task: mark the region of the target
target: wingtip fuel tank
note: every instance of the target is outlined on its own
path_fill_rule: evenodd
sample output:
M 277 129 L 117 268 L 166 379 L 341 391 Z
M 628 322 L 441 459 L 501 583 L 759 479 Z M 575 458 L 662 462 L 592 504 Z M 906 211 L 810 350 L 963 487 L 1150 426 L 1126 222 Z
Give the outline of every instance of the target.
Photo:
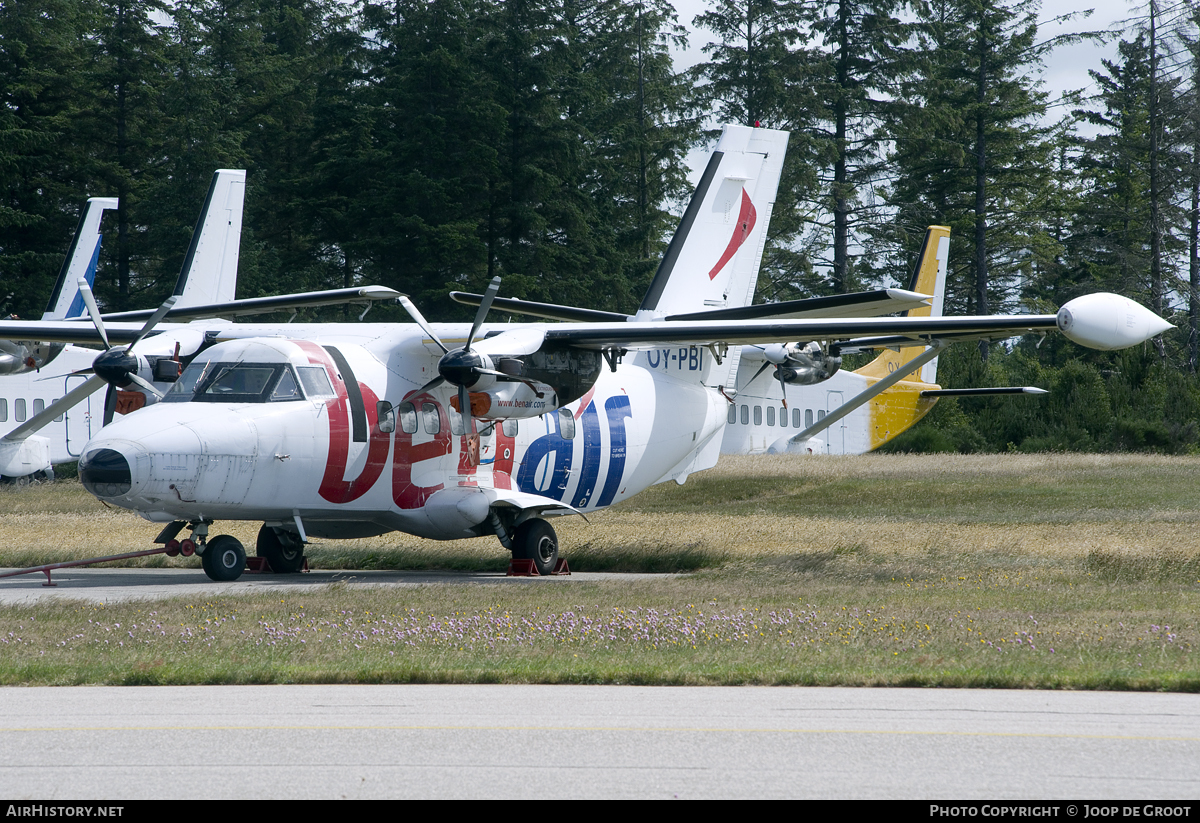
M 1148 309 L 1129 299 L 1112 293 L 1095 293 L 1073 299 L 1061 307 L 1057 315 L 1057 326 L 1068 339 L 1082 346 L 1105 351 L 1127 348 L 1150 339 L 1171 329 L 1172 325 Z

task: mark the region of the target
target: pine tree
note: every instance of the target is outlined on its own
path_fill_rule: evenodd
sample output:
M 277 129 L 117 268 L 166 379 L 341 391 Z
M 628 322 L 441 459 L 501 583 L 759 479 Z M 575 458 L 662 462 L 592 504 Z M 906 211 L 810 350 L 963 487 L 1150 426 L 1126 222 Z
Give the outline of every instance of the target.
M 947 309 L 982 314 L 997 310 L 1013 296 L 1022 276 L 1030 275 L 1033 262 L 1049 248 L 1046 219 L 1053 211 L 1054 128 L 1042 124 L 1047 99 L 1031 76 L 1055 41 L 1037 41 L 1036 2 L 1027 0 L 1006 4 L 992 0 L 938 0 L 922 12 L 926 60 L 902 94 L 905 102 L 895 127 L 897 176 L 890 199 L 897 212 L 896 225 L 884 236 L 895 247 L 908 245 L 932 222 L 952 226 L 951 271 L 947 289 Z
M 86 0 L 24 0 L 0 5 L 0 312 L 28 319 L 39 317 L 49 296 L 85 195 L 113 194 L 94 184 L 94 168 L 87 139 L 80 127 L 88 105 L 90 42 L 100 23 L 100 6 Z

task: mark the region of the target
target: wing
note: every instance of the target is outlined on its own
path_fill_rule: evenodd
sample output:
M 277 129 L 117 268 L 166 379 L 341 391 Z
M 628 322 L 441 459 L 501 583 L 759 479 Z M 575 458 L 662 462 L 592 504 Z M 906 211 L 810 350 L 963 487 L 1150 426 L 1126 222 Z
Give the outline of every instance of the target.
M 1129 347 L 1171 329 L 1172 325 L 1137 303 L 1117 295 L 1101 293 L 1077 298 L 1062 307 L 1057 315 L 1011 315 L 944 317 L 903 317 L 725 321 L 660 321 L 616 323 L 575 324 L 546 327 L 545 340 L 601 350 L 650 348 L 674 345 L 753 344 L 794 341 L 844 341 L 858 348 L 898 346 L 973 338 L 1003 339 L 1025 333 L 1059 330 L 1076 343 L 1092 348 L 1107 350 Z
M 248 299 L 170 310 L 166 315 L 166 320 L 185 321 L 206 318 L 229 317 L 325 305 L 393 300 L 400 296 L 399 292 L 379 285 L 355 288 Z M 84 317 L 77 320 L 65 321 L 0 321 L 0 339 L 84 344 L 104 343 L 95 326 Z M 113 344 L 128 344 L 136 340 L 143 327 L 143 322 L 156 310 L 146 310 L 103 315 L 109 340 Z M 157 333 L 170 331 L 181 327 L 167 323 L 155 327 Z

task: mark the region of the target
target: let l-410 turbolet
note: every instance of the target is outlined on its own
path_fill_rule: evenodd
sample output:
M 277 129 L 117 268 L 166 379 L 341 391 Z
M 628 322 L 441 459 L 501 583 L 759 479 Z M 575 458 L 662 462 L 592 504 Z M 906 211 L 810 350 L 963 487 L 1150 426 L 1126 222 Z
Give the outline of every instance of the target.
M 441 541 L 492 534 L 514 555 L 549 573 L 558 559 L 558 541 L 549 519 L 601 509 L 666 479 L 683 483 L 690 474 L 716 465 L 742 346 L 799 342 L 811 360 L 841 345 L 856 348 L 918 346 L 936 350 L 948 342 L 1055 330 L 1094 348 L 1117 348 L 1143 341 L 1171 327 L 1153 313 L 1117 295 L 1092 295 L 1070 302 L 1056 315 L 957 317 L 806 317 L 803 305 L 782 304 L 778 316 L 738 317 L 751 300 L 787 139 L 786 132 L 727 126 L 636 317 L 523 302 L 529 312 L 574 322 L 484 326 L 489 307 L 521 302 L 496 300 L 499 277 L 488 287 L 473 325 L 429 325 L 412 304 L 402 300 L 416 324 L 237 325 L 216 332 L 163 399 L 104 429 L 84 450 L 79 476 L 94 496 L 168 525 L 158 540 L 171 541 L 186 526 L 211 578 L 229 581 L 242 573 L 245 549 L 231 536 L 206 539 L 212 523 L 222 520 L 261 520 L 257 550 L 278 571 L 298 570 L 308 537 L 351 538 L 397 530 Z

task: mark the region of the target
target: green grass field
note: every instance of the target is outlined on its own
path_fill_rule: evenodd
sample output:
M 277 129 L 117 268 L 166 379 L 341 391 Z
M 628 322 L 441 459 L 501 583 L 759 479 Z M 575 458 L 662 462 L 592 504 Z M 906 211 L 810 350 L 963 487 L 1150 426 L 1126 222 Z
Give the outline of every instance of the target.
M 340 585 L 298 594 L 192 598 L 103 606 L 65 600 L 33 606 L 0 607 L 0 683 L 516 682 L 882 685 L 1199 690 L 1200 672 L 1196 654 L 1200 593 L 1200 459 L 1150 456 L 1036 455 L 948 456 L 871 455 L 847 458 L 738 458 L 690 478 L 685 487 L 665 483 L 591 520 L 556 520 L 565 555 L 575 570 L 676 571 L 682 576 L 590 583 L 548 579 L 520 585 L 439 585 L 377 590 Z M 99 505 L 72 482 L 0 491 L 0 567 L 145 549 L 158 527 Z M 368 540 L 321 543 L 308 551 L 316 567 L 503 569 L 507 560 L 494 538 L 445 544 L 392 534 Z M 213 533 L 232 532 L 251 547 L 258 524 L 217 524 Z M 196 560 L 151 558 L 145 564 L 192 564 Z

